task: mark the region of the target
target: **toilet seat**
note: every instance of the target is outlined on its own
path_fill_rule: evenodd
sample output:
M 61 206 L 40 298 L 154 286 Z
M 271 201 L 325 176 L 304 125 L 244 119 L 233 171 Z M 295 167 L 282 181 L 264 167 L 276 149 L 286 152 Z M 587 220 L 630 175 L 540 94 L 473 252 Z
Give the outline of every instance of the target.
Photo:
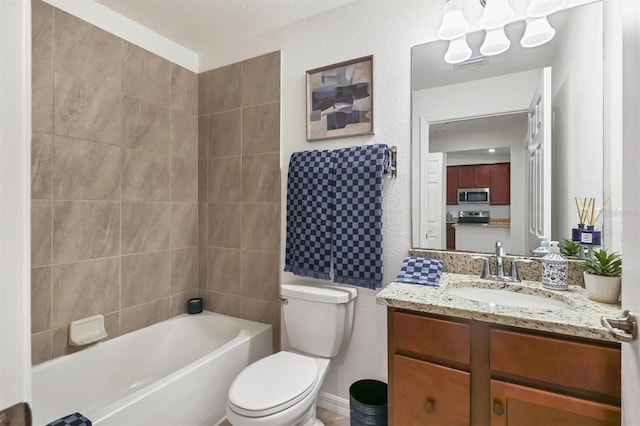
M 316 361 L 312 358 L 290 352 L 282 351 L 264 358 L 252 364 L 240 373 L 233 382 L 229 391 L 229 408 L 238 414 L 248 417 L 264 417 L 282 411 L 296 404 L 311 393 L 318 379 L 318 367 Z

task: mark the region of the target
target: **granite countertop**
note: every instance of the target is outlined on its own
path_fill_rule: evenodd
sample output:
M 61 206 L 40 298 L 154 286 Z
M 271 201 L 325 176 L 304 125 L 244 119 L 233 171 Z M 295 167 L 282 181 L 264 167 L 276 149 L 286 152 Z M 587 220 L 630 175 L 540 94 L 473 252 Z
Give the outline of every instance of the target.
M 556 291 L 545 289 L 540 282 L 526 281 L 519 283 L 503 283 L 480 279 L 478 276 L 443 272 L 439 287 L 393 282 L 377 294 L 377 303 L 396 308 L 469 319 L 510 326 L 602 341 L 617 342 L 600 323 L 601 316 L 614 317 L 622 316 L 620 306 L 595 302 L 588 299 L 585 290 L 578 286 L 571 286 L 565 291 Z M 567 303 L 570 308 L 562 309 L 529 309 L 518 307 L 496 305 L 467 299 L 447 293 L 447 288 L 468 286 L 501 289 L 509 288 L 513 291 L 547 297 Z
M 510 228 L 510 223 L 506 222 L 497 222 L 493 223 L 491 222 L 489 223 L 456 223 L 452 226 L 457 227 L 472 227 L 493 228 Z

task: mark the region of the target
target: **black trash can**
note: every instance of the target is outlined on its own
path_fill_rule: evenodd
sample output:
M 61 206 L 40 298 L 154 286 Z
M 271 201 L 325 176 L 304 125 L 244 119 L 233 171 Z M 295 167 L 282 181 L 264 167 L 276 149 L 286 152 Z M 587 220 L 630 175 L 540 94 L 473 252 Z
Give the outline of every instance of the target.
M 387 426 L 387 384 L 377 380 L 366 379 L 354 382 L 349 388 L 350 398 L 350 422 L 351 426 Z

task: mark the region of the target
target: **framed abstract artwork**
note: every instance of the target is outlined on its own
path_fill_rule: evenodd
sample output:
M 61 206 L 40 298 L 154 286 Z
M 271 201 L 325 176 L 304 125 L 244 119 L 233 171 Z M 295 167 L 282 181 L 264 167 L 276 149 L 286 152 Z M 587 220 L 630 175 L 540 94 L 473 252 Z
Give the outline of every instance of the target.
M 306 135 L 308 141 L 314 141 L 326 139 L 373 134 L 373 55 L 306 71 L 307 99 Z

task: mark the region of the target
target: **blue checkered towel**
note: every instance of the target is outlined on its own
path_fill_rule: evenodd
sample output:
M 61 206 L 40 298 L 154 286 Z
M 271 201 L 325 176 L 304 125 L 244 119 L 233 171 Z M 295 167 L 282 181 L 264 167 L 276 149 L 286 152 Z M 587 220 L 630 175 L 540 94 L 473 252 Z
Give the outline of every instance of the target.
M 81 414 L 77 412 L 64 417 L 49 423 L 47 426 L 92 426 L 92 422 Z
M 375 144 L 346 148 L 335 151 L 335 218 L 333 242 L 334 274 L 334 281 L 338 283 L 350 284 L 374 289 L 382 286 L 383 270 L 383 175 L 389 160 L 388 146 L 383 144 Z
M 285 271 L 298 275 L 326 280 L 330 280 L 331 250 L 331 242 L 333 226 L 334 198 L 335 176 L 333 158 L 333 151 L 314 151 L 296 152 L 291 155 L 289 166 L 287 186 L 286 233 Z
M 443 269 L 443 265 L 442 261 L 433 259 L 416 257 L 406 257 L 403 262 L 402 268 L 395 281 L 399 282 L 426 285 L 435 286 L 439 286 L 439 282 Z

